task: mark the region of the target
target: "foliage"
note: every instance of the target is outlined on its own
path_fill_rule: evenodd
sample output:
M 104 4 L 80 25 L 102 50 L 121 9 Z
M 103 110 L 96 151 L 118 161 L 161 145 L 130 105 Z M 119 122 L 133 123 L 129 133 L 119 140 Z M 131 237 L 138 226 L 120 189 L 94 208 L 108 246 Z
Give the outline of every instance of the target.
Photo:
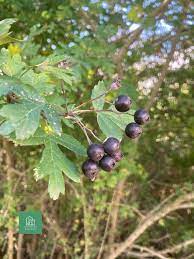
M 135 231 L 152 209 L 158 210 L 160 202 L 193 190 L 193 105 L 193 68 L 192 52 L 193 18 L 191 1 L 110 1 L 79 1 L 75 0 L 61 1 L 12 1 L 2 0 L 1 5 L 0 40 L 1 47 L 0 60 L 0 108 L 1 159 L 0 218 L 0 256 L 10 257 L 9 249 L 11 232 L 14 239 L 13 254 L 18 257 L 21 238 L 16 231 L 17 225 L 17 212 L 21 210 L 41 210 L 43 215 L 44 229 L 42 236 L 22 237 L 23 258 L 58 258 L 65 256 L 72 258 L 97 258 L 104 234 L 106 233 L 102 258 L 107 258 L 112 252 L 112 246 L 119 242 L 119 247 L 128 236 Z M 141 250 L 146 247 L 158 252 L 193 238 L 193 206 L 183 210 L 177 211 L 155 223 L 141 235 L 131 248 L 120 254 L 117 258 L 132 258 L 135 252 L 139 258 L 148 251 Z M 83 125 L 102 141 L 111 134 L 122 140 L 125 158 L 112 174 L 101 172 L 98 178 L 92 185 L 79 172 L 81 162 L 85 159 L 87 142 L 82 130 Z M 128 94 L 133 100 L 133 109 L 146 106 L 150 103 L 151 122 L 144 129 L 143 136 L 137 141 L 130 141 L 123 136 L 123 129 L 126 123 L 133 120 L 133 116 L 117 114 L 111 104 L 118 94 Z M 191 245 L 163 256 L 175 258 L 185 258 L 192 255 L 193 247 Z M 116 91 L 109 91 L 110 84 L 120 76 L 122 87 Z M 176 46 L 167 70 L 165 66 L 174 41 Z M 161 75 L 164 75 L 155 97 L 153 92 Z M 11 153 L 7 145 L 7 139 L 12 140 Z M 9 155 L 13 163 L 7 165 Z M 102 94 L 100 99 L 89 101 Z M 92 141 L 97 142 L 96 138 L 91 134 Z M 129 110 L 132 115 L 135 110 Z M 46 196 L 49 190 L 50 197 Z M 107 218 L 109 223 L 106 229 Z M 72 117 L 73 112 L 77 117 Z M 184 206 L 189 205 L 187 201 Z

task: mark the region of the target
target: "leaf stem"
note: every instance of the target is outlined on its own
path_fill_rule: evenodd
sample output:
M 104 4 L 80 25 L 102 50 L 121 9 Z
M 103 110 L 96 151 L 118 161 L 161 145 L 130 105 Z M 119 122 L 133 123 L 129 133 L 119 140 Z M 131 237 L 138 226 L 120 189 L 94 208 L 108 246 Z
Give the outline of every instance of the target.
M 79 118 L 74 115 L 75 120 L 76 122 L 80 127 L 84 133 L 86 137 L 88 144 L 90 145 L 92 142 L 87 133 L 86 129 L 84 125 Z
M 109 89 L 103 93 L 102 94 L 98 96 L 83 103 L 74 108 L 72 111 L 76 110 L 81 107 L 87 104 L 88 103 L 93 102 L 93 101 L 98 99 L 105 95 L 111 91 L 111 89 Z
M 90 109 L 86 110 L 82 110 L 76 111 L 74 113 L 78 114 L 85 113 L 94 112 L 98 113 L 103 112 L 112 112 L 120 115 L 127 114 L 131 116 L 134 116 L 134 114 L 126 112 L 124 113 L 119 112 L 112 110 L 107 109 L 105 110 L 101 110 Z
M 67 98 L 66 93 L 64 87 L 64 83 L 62 79 L 61 82 L 61 87 L 62 93 L 65 99 L 65 105 L 66 111 L 68 114 L 67 100 Z

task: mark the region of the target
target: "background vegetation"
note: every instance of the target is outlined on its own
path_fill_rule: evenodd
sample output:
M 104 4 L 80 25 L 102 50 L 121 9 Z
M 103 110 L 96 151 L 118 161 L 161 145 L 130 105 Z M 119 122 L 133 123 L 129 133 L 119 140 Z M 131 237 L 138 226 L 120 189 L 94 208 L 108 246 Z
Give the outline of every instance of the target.
M 145 107 L 151 112 L 151 122 L 144 129 L 143 135 L 136 142 L 123 137 L 123 151 L 126 157 L 112 174 L 102 172 L 96 181 L 91 183 L 83 177 L 80 184 L 65 178 L 65 194 L 54 200 L 49 197 L 47 187 L 48 183 L 43 180 L 36 182 L 33 171 L 41 157 L 43 146 L 25 146 L 15 145 L 4 137 L 1 138 L 0 164 L 0 258 L 33 258 L 109 258 L 194 258 L 194 170 L 193 139 L 194 135 L 193 78 L 193 9 L 191 1 L 184 0 L 144 1 L 139 0 L 129 1 L 104 1 L 92 0 L 88 1 L 68 0 L 48 1 L 0 0 L 0 19 L 13 18 L 18 20 L 11 27 L 11 36 L 19 40 L 10 43 L 8 38 L 3 38 L 8 55 L 12 58 L 19 54 L 24 62 L 31 65 L 39 63 L 52 53 L 59 55 L 65 54 L 72 58 L 64 65 L 71 68 L 75 76 L 72 86 L 65 84 L 66 97 L 59 97 L 52 102 L 63 104 L 78 104 L 89 99 L 93 88 L 100 80 L 104 80 L 106 86 L 110 85 L 115 77 L 121 78 L 121 89 L 107 95 L 107 101 L 112 101 L 120 92 L 129 95 L 133 100 L 133 108 Z M 18 210 L 42 210 L 44 230 L 42 235 L 28 235 L 18 234 Z M 85 148 L 88 144 L 82 131 L 76 126 L 64 121 L 64 132 L 76 136 Z M 93 113 L 83 115 L 88 127 L 99 134 L 100 139 L 106 138 L 98 128 L 96 118 Z M 50 91 L 51 84 L 57 84 L 57 80 L 50 82 L 44 79 L 37 82 L 40 91 Z M 84 160 L 64 149 L 65 154 L 79 167 Z M 6 58 L 2 53 L 0 61 L 2 74 L 6 74 L 2 67 Z M 3 96 L 1 106 L 7 101 Z

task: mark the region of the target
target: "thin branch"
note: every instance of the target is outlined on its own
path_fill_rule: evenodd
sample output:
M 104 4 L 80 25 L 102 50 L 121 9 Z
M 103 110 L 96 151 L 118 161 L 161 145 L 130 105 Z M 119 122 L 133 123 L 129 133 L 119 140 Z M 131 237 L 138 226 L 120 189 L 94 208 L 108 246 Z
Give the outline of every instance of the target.
M 176 210 L 181 209 L 181 205 L 188 202 L 192 200 L 194 200 L 194 192 L 190 192 L 192 193 L 188 193 L 181 196 L 175 200 L 163 205 L 159 210 L 152 214 L 153 213 L 148 214 L 148 215 L 143 222 L 141 222 L 133 232 L 133 233 L 128 236 L 124 242 L 120 243 L 118 247 L 106 258 L 111 259 L 117 258 L 120 254 L 121 254 L 127 249 L 132 247 L 134 243 L 144 232 L 156 222 L 160 219 L 166 216 L 170 213 Z
M 164 0 L 162 4 L 156 9 L 147 17 L 145 19 L 143 23 L 136 29 L 130 34 L 130 38 L 125 40 L 125 44 L 119 49 L 118 53 L 115 54 L 113 58 L 114 63 L 117 64 L 117 68 L 119 76 L 122 77 L 122 61 L 126 54 L 131 44 L 133 44 L 138 37 L 139 37 L 142 32 L 144 28 L 144 23 L 151 18 L 161 17 L 165 11 L 168 5 L 171 1 L 172 0 Z
M 100 142 L 103 142 L 101 139 L 96 136 L 92 130 L 85 126 L 85 128 L 89 133 L 90 131 L 90 133 L 94 138 Z
M 184 249 L 188 247 L 189 246 L 194 244 L 194 238 L 192 239 L 191 239 L 179 244 L 167 249 L 160 251 L 160 253 L 164 254 L 175 253 L 179 252 L 179 251 Z
M 147 247 L 137 245 L 133 245 L 133 248 L 137 249 L 141 251 L 145 251 L 149 253 L 151 255 L 161 259 L 169 259 L 169 257 L 164 256 L 161 254 L 162 253 L 151 249 Z
M 22 249 L 23 242 L 24 236 L 24 234 L 19 234 L 18 236 L 17 251 L 17 259 L 22 259 L 23 258 Z
M 8 213 L 10 213 L 13 209 L 13 198 L 12 194 L 13 184 L 13 179 L 12 172 L 14 157 L 13 159 L 12 147 L 13 149 L 12 143 L 4 139 L 3 142 L 3 146 L 6 152 L 5 155 L 6 170 L 7 176 L 8 194 L 9 200 L 8 198 L 7 209 Z M 7 252 L 8 259 L 13 259 L 14 255 L 14 237 L 13 222 L 13 218 L 10 216 L 8 220 L 8 231 L 7 235 L 8 239 Z
M 126 114 L 131 115 L 129 116 L 133 116 L 135 115 L 127 112 L 123 113 L 115 111 L 116 110 L 111 110 L 107 109 L 101 110 L 90 109 L 86 110 L 79 110 L 73 113 L 79 114 L 86 113 L 94 112 L 98 113 L 103 112 L 110 112 L 121 115 Z
M 92 142 L 88 135 L 84 125 L 78 117 L 74 116 L 75 120 L 75 121 L 80 127 L 84 133 L 86 137 L 88 144 L 90 145 Z
M 115 191 L 114 200 L 112 205 L 111 214 L 110 212 L 111 217 L 111 221 L 109 233 L 108 239 L 108 243 L 110 246 L 114 243 L 116 230 L 117 223 L 118 219 L 118 215 L 120 202 L 122 198 L 123 194 L 123 190 L 125 182 L 125 179 L 122 179 L 117 185 Z
M 65 81 L 61 80 L 61 87 L 62 93 L 65 99 L 65 103 L 66 113 L 68 113 L 67 100 L 67 99 L 66 93 L 64 87 L 64 82 Z
M 107 239 L 108 229 L 110 224 L 111 214 L 114 203 L 116 196 L 117 192 L 117 188 L 114 189 L 116 190 L 114 190 L 110 206 L 109 207 L 109 212 L 105 228 L 104 233 L 101 244 L 98 255 L 96 259 L 100 259 L 102 255 L 104 248 L 106 237 Z
M 110 89 L 107 90 L 107 91 L 92 99 L 90 99 L 87 101 L 79 105 L 72 110 L 72 112 L 87 104 L 94 101 L 95 100 L 96 100 L 102 97 L 110 92 Z
M 53 244 L 52 251 L 51 249 L 51 254 L 49 258 L 49 259 L 53 259 L 54 258 L 54 254 L 56 249 L 57 244 L 57 240 L 56 238 Z
M 89 214 L 88 216 L 87 206 L 87 202 L 85 193 L 84 188 L 83 181 L 81 178 L 81 200 L 83 208 L 83 215 L 84 231 L 85 246 L 84 251 L 84 259 L 88 259 L 90 258 L 89 253 L 89 243 L 90 245 L 89 230 L 88 218 Z

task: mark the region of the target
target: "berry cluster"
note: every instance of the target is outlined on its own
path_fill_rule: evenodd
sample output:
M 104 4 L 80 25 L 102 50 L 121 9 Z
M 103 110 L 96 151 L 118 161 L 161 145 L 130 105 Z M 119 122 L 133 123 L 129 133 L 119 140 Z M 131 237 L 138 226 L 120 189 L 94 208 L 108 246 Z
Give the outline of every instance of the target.
M 83 172 L 90 180 L 94 181 L 99 172 L 100 168 L 105 171 L 109 172 L 115 168 L 116 164 L 116 162 L 120 161 L 122 158 L 122 154 L 120 148 L 120 142 L 117 138 L 110 137 L 102 144 L 90 144 L 87 150 L 88 158 L 83 164 L 82 167 Z
M 97 144 L 93 143 L 89 145 L 88 150 L 87 148 L 88 159 L 83 163 L 82 168 L 83 173 L 92 181 L 95 180 L 100 170 L 100 168 L 105 171 L 109 172 L 115 168 L 117 162 L 121 160 L 123 156 L 120 147 L 120 141 L 113 137 L 108 137 L 103 144 Z M 141 124 L 142 125 L 149 121 L 150 117 L 148 112 L 143 109 L 140 109 L 135 112 L 134 117 L 134 122 L 128 124 L 125 129 L 125 133 L 128 137 L 133 139 L 139 136 L 142 132 Z M 115 101 L 115 107 L 117 111 L 122 112 L 127 112 L 131 107 L 132 102 L 131 98 L 125 95 L 120 95 Z

